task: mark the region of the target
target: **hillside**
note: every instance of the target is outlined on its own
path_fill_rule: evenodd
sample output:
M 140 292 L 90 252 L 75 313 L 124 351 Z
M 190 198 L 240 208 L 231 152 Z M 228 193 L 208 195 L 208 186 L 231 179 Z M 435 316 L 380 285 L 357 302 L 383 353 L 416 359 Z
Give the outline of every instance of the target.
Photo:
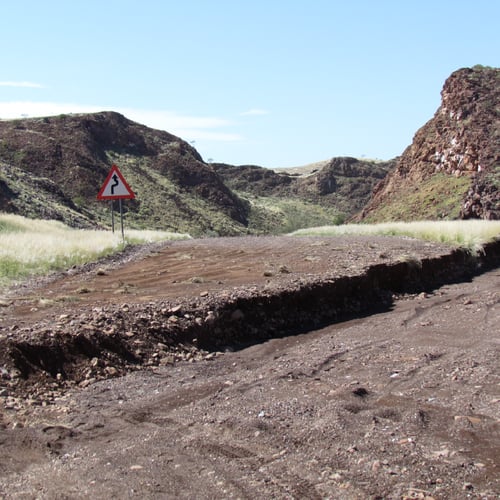
M 255 216 L 261 209 L 268 218 L 267 222 L 271 231 L 273 223 L 284 226 L 291 230 L 312 225 L 322 225 L 342 222 L 363 208 L 369 199 L 374 188 L 387 174 L 396 161 L 380 162 L 362 160 L 350 157 L 336 157 L 309 166 L 272 170 L 252 165 L 236 166 L 221 164 L 214 164 L 214 168 L 228 186 L 242 198 L 249 200 L 253 209 L 250 217 Z M 271 214 L 264 212 L 269 206 L 280 207 L 282 217 L 274 222 Z
M 139 228 L 162 229 L 199 234 L 237 234 L 245 231 L 247 211 L 246 204 L 227 188 L 210 165 L 205 164 L 197 151 L 184 141 L 166 132 L 152 129 L 129 120 L 113 111 L 92 114 L 0 121 L 0 208 L 4 210 L 34 217 L 58 219 L 77 227 L 109 225 L 110 220 L 108 204 L 96 201 L 96 195 L 113 163 L 117 164 L 136 194 L 136 200 L 124 202 L 128 226 Z
M 446 80 L 441 93 L 442 101 L 433 118 L 417 131 L 411 144 L 398 159 L 395 169 L 377 186 L 373 197 L 359 216 L 357 220 L 379 221 L 452 218 L 471 218 L 500 219 L 500 69 L 476 66 L 457 70 Z
M 174 135 L 133 122 L 118 113 L 108 112 L 0 121 L 0 210 L 38 218 L 61 220 L 74 227 L 110 227 L 109 204 L 96 201 L 96 195 L 112 165 L 118 165 L 137 197 L 124 203 L 126 227 L 176 231 L 198 236 L 284 233 L 305 227 L 337 224 L 347 220 L 374 222 L 398 220 L 475 218 L 500 219 L 500 69 L 477 66 L 458 70 L 447 79 L 442 90 L 442 103 L 432 119 L 415 134 L 413 142 L 397 159 L 383 162 L 337 157 L 301 167 L 273 170 L 253 165 L 234 166 L 220 163 L 206 163 L 192 146 Z
M 207 164 L 193 147 L 181 139 L 166 132 L 155 130 L 131 121 L 116 112 L 100 113 L 0 121 L 0 210 L 40 218 L 61 220 L 72 226 L 81 227 L 110 226 L 109 204 L 96 201 L 96 196 L 112 164 L 117 164 L 136 195 L 136 199 L 124 202 L 126 227 L 188 232 L 194 236 L 278 233 L 307 226 L 337 223 L 352 215 L 364 206 L 375 184 L 386 175 L 389 164 L 362 162 L 352 158 L 334 158 L 306 175 L 294 170 L 278 173 L 262 167 Z

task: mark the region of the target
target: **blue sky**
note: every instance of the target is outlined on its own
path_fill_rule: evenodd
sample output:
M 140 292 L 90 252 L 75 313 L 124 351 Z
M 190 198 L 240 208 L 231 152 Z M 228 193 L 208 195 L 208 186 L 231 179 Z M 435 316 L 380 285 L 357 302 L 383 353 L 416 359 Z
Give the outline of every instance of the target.
M 500 67 L 500 3 L 496 0 L 341 0 L 144 0 L 140 1 L 124 0 L 19 0 L 0 7 L 0 118 L 114 110 L 138 122 L 172 133 L 193 144 L 205 159 L 233 164 L 255 164 L 272 168 L 297 166 L 342 155 L 389 159 L 401 154 L 416 132 L 437 110 L 444 81 L 456 69 L 477 64 Z

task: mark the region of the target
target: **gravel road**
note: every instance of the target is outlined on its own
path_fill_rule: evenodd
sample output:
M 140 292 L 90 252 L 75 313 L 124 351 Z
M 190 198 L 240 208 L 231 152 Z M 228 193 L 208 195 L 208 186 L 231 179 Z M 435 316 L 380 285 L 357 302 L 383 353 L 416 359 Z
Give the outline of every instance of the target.
M 356 276 L 372 266 L 439 258 L 451 251 L 446 247 L 405 239 L 302 239 L 292 244 L 288 238 L 236 238 L 172 243 L 123 262 L 109 262 L 70 272 L 37 286 L 19 287 L 2 298 L 0 334 L 2 353 L 0 494 L 5 498 L 132 498 L 421 499 L 500 498 L 500 269 L 493 269 L 466 281 L 410 293 L 393 293 L 391 302 L 369 314 L 350 315 L 350 319 L 252 343 L 196 351 L 192 345 L 177 354 L 166 343 L 149 350 L 152 329 L 141 331 L 131 317 L 165 308 L 165 321 L 180 324 L 202 307 L 204 324 L 211 324 L 207 307 L 216 317 L 221 296 L 233 301 L 248 293 L 265 296 L 330 279 Z M 92 324 L 89 335 L 97 335 L 97 315 L 124 314 L 121 328 L 109 332 L 109 338 L 124 338 L 143 353 L 142 363 L 117 363 L 116 354 L 90 353 L 73 373 L 67 367 L 64 377 L 35 366 L 25 379 L 16 372 L 6 353 L 17 342 L 38 347 L 37 355 Z

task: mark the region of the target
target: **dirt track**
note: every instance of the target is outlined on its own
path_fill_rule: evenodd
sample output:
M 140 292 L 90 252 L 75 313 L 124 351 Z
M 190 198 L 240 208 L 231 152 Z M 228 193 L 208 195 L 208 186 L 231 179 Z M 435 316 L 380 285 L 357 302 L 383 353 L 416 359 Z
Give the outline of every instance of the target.
M 101 265 L 84 273 L 76 272 L 39 288 L 21 289 L 4 301 L 0 337 L 9 350 L 19 338 L 38 347 L 71 338 L 83 329 L 91 336 L 97 334 L 97 324 L 113 338 L 124 337 L 142 351 L 140 364 L 136 358 L 120 364 L 116 352 L 101 351 L 72 359 L 79 369 L 58 365 L 71 380 L 62 380 L 43 370 L 30 358 L 28 379 L 23 381 L 4 357 L 1 478 L 0 491 L 6 498 L 377 498 L 498 498 L 500 491 L 500 270 L 495 269 L 464 283 L 446 285 L 426 293 L 400 294 L 384 311 L 291 336 L 271 339 L 240 349 L 200 350 L 188 345 L 182 353 L 159 341 L 157 329 L 140 329 L 136 316 L 147 314 L 179 329 L 196 323 L 196 311 L 202 310 L 200 330 L 216 323 L 224 311 L 215 307 L 227 301 L 239 305 L 239 322 L 252 323 L 250 312 L 242 309 L 242 298 L 289 296 L 291 291 L 365 274 L 370 266 L 397 266 L 399 262 L 433 261 L 449 254 L 449 249 L 410 240 L 382 239 L 304 239 L 291 243 L 287 238 L 237 239 L 175 242 L 147 258 L 121 265 Z M 270 330 L 289 323 L 267 316 L 260 320 L 262 330 Z M 120 329 L 111 331 L 113 324 L 97 322 L 101 315 L 110 316 L 121 313 Z M 323 309 L 319 308 L 308 319 L 325 318 Z

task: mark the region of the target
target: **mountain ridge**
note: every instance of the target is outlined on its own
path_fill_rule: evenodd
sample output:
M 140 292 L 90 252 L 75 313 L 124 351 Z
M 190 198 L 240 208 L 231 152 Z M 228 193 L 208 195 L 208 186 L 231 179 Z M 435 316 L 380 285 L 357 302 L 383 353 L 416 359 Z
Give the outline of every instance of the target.
M 335 157 L 301 167 L 274 170 L 254 165 L 234 165 L 206 162 L 192 145 L 170 133 L 150 128 L 111 111 L 87 114 L 68 115 L 0 121 L 0 210 L 33 217 L 57 219 L 75 227 L 109 228 L 109 205 L 96 200 L 96 195 L 112 165 L 117 164 L 136 194 L 136 199 L 123 203 L 127 227 L 175 231 L 203 236 L 282 233 L 305 227 L 336 224 L 349 220 L 360 222 L 376 222 L 396 220 L 478 218 L 500 219 L 500 69 L 476 66 L 458 70 L 446 80 L 442 90 L 442 102 L 434 116 L 416 132 L 412 142 L 399 157 L 385 162 L 347 157 Z
M 278 233 L 312 224 L 338 223 L 359 210 L 369 198 L 372 188 L 388 171 L 390 162 L 382 166 L 347 157 L 325 160 L 324 167 L 307 176 L 275 171 L 259 166 L 235 166 L 205 162 L 193 146 L 174 135 L 138 124 L 115 112 L 97 113 L 0 121 L 0 206 L 2 210 L 34 217 L 57 219 L 75 227 L 105 227 L 109 225 L 109 210 L 106 203 L 98 202 L 96 196 L 112 165 L 117 164 L 136 195 L 136 199 L 124 203 L 125 217 L 130 227 L 187 232 L 196 236 Z

